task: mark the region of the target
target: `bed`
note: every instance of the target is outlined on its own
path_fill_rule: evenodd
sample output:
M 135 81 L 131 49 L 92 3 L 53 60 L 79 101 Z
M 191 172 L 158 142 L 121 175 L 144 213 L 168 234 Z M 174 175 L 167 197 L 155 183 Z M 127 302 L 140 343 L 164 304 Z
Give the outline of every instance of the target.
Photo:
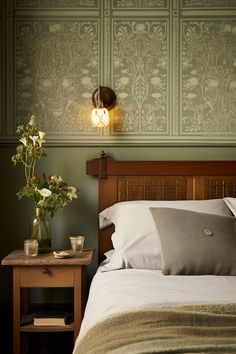
M 108 157 L 102 152 L 101 157 L 87 162 L 87 174 L 98 177 L 99 191 L 99 267 L 92 281 L 87 304 L 79 335 L 75 343 L 73 354 L 168 353 L 236 353 L 236 231 L 235 227 L 236 205 L 236 161 L 116 161 Z

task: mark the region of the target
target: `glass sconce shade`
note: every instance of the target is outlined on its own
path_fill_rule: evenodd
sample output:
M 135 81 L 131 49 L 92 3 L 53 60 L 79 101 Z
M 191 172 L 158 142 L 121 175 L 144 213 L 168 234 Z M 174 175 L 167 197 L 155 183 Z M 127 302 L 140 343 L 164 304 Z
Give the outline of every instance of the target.
M 109 114 L 107 109 L 105 108 L 94 108 L 92 111 L 92 113 L 91 120 L 94 127 L 107 127 L 109 124 Z
M 115 106 L 116 102 L 116 96 L 113 90 L 107 87 L 102 86 L 98 86 L 98 88 L 93 92 L 92 99 L 93 104 L 95 108 L 92 111 L 91 119 L 93 127 L 107 127 L 109 124 L 110 120 L 108 110 L 112 109 Z

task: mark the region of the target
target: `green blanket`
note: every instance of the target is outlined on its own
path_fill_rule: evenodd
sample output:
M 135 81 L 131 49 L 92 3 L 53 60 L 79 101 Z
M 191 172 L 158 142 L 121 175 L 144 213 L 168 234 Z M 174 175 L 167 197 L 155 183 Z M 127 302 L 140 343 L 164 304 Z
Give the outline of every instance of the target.
M 92 327 L 81 338 L 78 342 L 75 350 L 75 354 L 121 354 L 154 353 L 186 353 L 190 354 L 197 353 L 209 353 L 213 354 L 220 353 L 236 353 L 236 304 L 217 304 L 209 305 L 197 305 L 173 306 L 144 309 L 137 311 L 124 312 L 107 317 L 104 321 L 98 323 Z

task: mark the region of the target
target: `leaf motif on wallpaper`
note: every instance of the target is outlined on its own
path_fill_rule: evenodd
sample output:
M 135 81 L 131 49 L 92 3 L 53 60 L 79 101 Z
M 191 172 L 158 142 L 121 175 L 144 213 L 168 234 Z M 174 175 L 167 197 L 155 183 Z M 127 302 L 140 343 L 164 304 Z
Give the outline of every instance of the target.
M 145 71 L 144 67 L 145 63 L 141 60 L 137 61 L 136 65 L 134 64 L 133 80 L 131 84 L 132 93 L 135 100 L 139 108 L 146 99 L 148 95 L 148 82 Z
M 144 132 L 151 132 L 166 133 L 167 131 L 167 122 L 166 117 L 161 114 L 161 110 L 158 104 L 155 108 L 153 105 L 147 104 L 144 108 L 142 114 L 141 124 L 143 133 Z
M 183 36 L 184 40 L 185 40 L 186 44 L 190 45 L 191 43 L 195 43 L 201 39 L 202 29 L 202 24 L 200 23 L 196 23 L 192 22 L 191 25 L 192 26 L 186 26 Z
M 113 130 L 117 133 L 122 133 L 122 134 L 126 133 L 130 133 L 134 132 L 139 131 L 139 121 L 135 118 L 138 114 L 137 106 L 135 104 L 131 104 L 124 110 L 121 109 L 114 113 L 113 118 L 113 126 L 112 124 Z
M 119 101 L 124 113 L 121 120 L 114 126 L 113 132 L 138 132 L 141 134 L 147 131 L 157 132 L 158 131 L 166 131 L 167 127 L 167 34 L 167 27 L 166 20 L 160 21 L 134 21 L 116 20 L 114 23 L 113 57 L 114 67 L 113 76 L 114 88 L 118 95 Z M 159 122 L 161 125 L 157 127 L 156 123 L 150 124 L 146 128 L 144 119 L 142 118 L 146 116 L 150 117 L 150 122 Z M 137 125 L 132 123 L 138 121 Z M 159 109 L 159 114 L 155 111 Z
M 216 132 L 222 134 L 229 134 L 235 124 L 236 98 L 236 81 L 234 77 L 236 62 L 235 58 L 236 42 L 236 20 L 227 20 L 217 21 L 206 20 L 196 21 L 190 20 L 183 21 L 183 36 L 182 55 L 183 59 L 182 80 L 182 131 L 185 133 L 199 133 Z
M 29 112 L 35 114 L 43 130 L 56 132 L 57 131 L 64 133 L 72 131 L 74 135 L 77 131 L 91 132 L 90 120 L 88 118 L 88 113 L 91 108 L 88 104 L 91 99 L 91 92 L 97 84 L 97 64 L 98 60 L 97 43 L 97 25 L 96 21 L 82 21 L 78 22 L 62 21 L 58 20 L 53 22 L 41 21 L 25 21 L 17 21 L 16 63 L 17 91 L 16 89 L 17 106 L 17 115 L 20 119 L 28 116 Z

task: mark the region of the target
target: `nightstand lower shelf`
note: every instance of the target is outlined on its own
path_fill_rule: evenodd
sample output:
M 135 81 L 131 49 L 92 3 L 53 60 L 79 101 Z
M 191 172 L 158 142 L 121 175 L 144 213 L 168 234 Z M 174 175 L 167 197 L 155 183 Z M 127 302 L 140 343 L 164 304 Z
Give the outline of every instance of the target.
M 54 325 L 46 326 L 36 326 L 32 324 L 26 325 L 20 327 L 20 332 L 26 333 L 31 332 L 35 332 L 33 333 L 40 332 L 67 332 L 74 331 L 74 323 L 71 324 L 63 326 L 52 326 Z

